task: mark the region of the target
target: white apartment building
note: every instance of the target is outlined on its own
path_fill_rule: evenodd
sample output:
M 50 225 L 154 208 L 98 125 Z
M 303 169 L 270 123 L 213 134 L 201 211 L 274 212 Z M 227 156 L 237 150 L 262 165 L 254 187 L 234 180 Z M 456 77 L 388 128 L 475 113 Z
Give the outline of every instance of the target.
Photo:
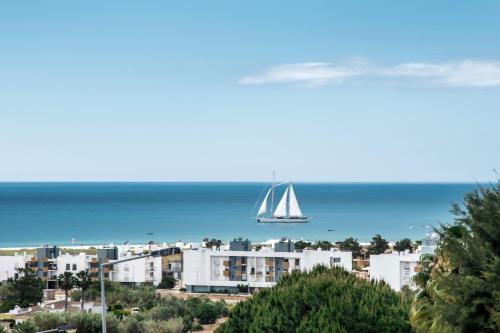
M 437 234 L 433 233 L 427 235 L 422 241 L 422 246 L 414 253 L 403 252 L 399 253 L 395 251 L 389 254 L 371 255 L 370 258 L 370 278 L 377 280 L 382 280 L 389 284 L 395 291 L 400 291 L 402 287 L 406 285 L 412 287 L 411 278 L 418 273 L 420 256 L 424 254 L 433 254 L 437 246 L 437 242 L 439 238 Z
M 377 280 L 382 280 L 389 284 L 391 288 L 397 291 L 400 291 L 402 287 L 406 285 L 411 286 L 411 279 L 417 272 L 417 268 L 420 256 L 420 253 L 413 253 L 415 254 L 393 252 L 389 254 L 370 255 L 370 278 Z
M 143 283 L 148 282 L 157 285 L 161 282 L 162 276 L 162 257 L 156 257 L 154 258 L 144 258 L 113 265 L 113 271 L 112 280 L 125 283 Z M 124 259 L 131 256 L 130 251 L 124 256 L 120 256 L 119 259 Z
M 17 269 L 21 268 L 25 268 L 25 263 L 28 257 L 25 255 L 16 254 L 12 256 L 0 256 L 0 282 L 5 281 L 10 278 L 14 278 L 17 273 Z
M 189 292 L 209 292 L 236 291 L 238 285 L 247 285 L 251 290 L 255 289 L 272 287 L 282 275 L 288 274 L 296 270 L 301 271 L 307 271 L 318 265 L 324 265 L 328 267 L 341 266 L 350 271 L 352 267 L 352 253 L 335 250 L 327 251 L 305 250 L 301 252 L 284 252 L 268 249 L 258 251 L 246 249 L 236 251 L 231 243 L 232 250 L 201 249 L 184 251 L 183 274 L 183 283 Z
M 58 247 L 48 247 L 38 248 L 35 255 L 17 254 L 9 256 L 0 256 L 0 282 L 15 277 L 18 268 L 31 268 L 37 276 L 44 281 L 47 289 L 57 288 L 57 276 L 66 272 L 77 273 L 87 269 L 92 280 L 99 280 L 100 264 L 109 261 L 128 258 L 149 251 L 159 250 L 165 248 L 154 245 L 132 247 L 124 246 L 98 247 L 96 255 L 88 255 L 84 253 L 75 254 L 65 253 L 60 253 Z M 180 277 L 180 268 L 181 262 L 172 262 L 164 269 L 162 260 L 166 257 L 159 256 L 142 258 L 124 263 L 104 267 L 104 278 L 110 280 L 125 283 L 152 283 L 157 286 L 165 275 L 178 273 L 176 278 Z M 180 253 L 180 248 L 168 248 L 174 253 Z
M 83 270 L 88 269 L 88 263 L 90 260 L 91 256 L 89 256 L 84 253 L 74 254 L 65 253 L 57 256 L 57 275 L 62 274 L 67 271 L 75 274 Z

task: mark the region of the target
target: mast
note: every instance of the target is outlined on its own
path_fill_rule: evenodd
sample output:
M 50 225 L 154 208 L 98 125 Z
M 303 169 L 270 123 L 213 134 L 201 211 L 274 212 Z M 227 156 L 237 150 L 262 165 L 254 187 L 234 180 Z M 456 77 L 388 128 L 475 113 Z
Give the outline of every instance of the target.
M 273 170 L 272 184 L 271 189 L 271 208 L 270 210 L 271 214 L 274 214 L 274 191 L 275 175 L 275 171 Z

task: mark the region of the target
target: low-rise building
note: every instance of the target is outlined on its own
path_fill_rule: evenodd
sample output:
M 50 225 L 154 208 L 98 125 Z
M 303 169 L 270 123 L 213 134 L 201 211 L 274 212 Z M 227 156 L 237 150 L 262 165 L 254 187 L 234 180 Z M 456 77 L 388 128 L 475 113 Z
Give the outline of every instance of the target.
M 293 251 L 293 243 L 287 240 L 283 240 L 274 245 L 274 250 L 270 249 L 256 251 L 251 249 L 251 243 L 247 240 L 238 239 L 230 242 L 229 250 L 221 250 L 201 248 L 194 250 L 185 250 L 183 254 L 183 283 L 189 292 L 214 292 L 237 291 L 239 285 L 245 285 L 251 290 L 272 287 L 281 277 L 294 271 L 307 271 L 318 265 L 324 265 L 328 267 L 341 266 L 350 271 L 352 267 L 352 253 L 335 250 L 328 251 L 314 250 L 306 250 L 299 252 Z
M 437 234 L 433 233 L 427 235 L 422 241 L 422 245 L 417 249 L 415 253 L 410 253 L 407 251 L 401 253 L 394 251 L 388 254 L 372 255 L 370 257 L 370 278 L 376 280 L 382 280 L 389 284 L 394 290 L 399 291 L 404 286 L 412 287 L 412 278 L 418 273 L 420 256 L 424 254 L 432 254 L 436 250 L 439 237 Z
M 389 254 L 371 255 L 370 258 L 370 279 L 382 280 L 389 284 L 393 290 L 399 291 L 404 285 L 411 286 L 411 278 L 418 272 L 417 265 L 421 254 L 413 253 L 414 254 L 394 252 Z

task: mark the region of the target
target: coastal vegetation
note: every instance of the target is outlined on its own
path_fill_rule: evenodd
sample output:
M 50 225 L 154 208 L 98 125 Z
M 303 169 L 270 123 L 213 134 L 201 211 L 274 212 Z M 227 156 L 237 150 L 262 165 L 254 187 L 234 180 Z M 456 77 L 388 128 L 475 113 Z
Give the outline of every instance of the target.
M 417 333 L 439 333 L 472 332 L 479 333 L 500 332 L 500 182 L 489 187 L 482 187 L 464 196 L 464 209 L 454 204 L 452 211 L 455 216 L 455 222 L 450 225 L 443 225 L 437 231 L 440 237 L 437 250 L 434 255 L 421 256 L 421 271 L 415 276 L 414 281 L 419 290 L 414 299 L 411 310 L 411 322 Z
M 389 245 L 387 240 L 383 238 L 380 234 L 376 234 L 372 239 L 370 243 L 370 245 L 367 250 L 367 255 L 376 255 L 385 253 L 386 250 L 389 249 Z
M 0 286 L 0 312 L 6 312 L 18 305 L 21 307 L 28 307 L 42 301 L 44 284 L 35 274 L 32 270 L 19 268 L 14 278 L 10 278 Z
M 351 251 L 353 259 L 357 259 L 362 257 L 364 253 L 363 249 L 359 243 L 357 239 L 351 237 L 349 238 L 348 238 L 343 241 L 337 243 L 338 248 L 343 251 Z
M 176 283 L 176 279 L 171 275 L 167 275 L 162 279 L 157 288 L 160 289 L 170 289 L 174 288 Z
M 412 332 L 409 320 L 410 299 L 405 298 L 403 294 L 397 293 L 384 283 L 372 282 L 360 279 L 339 267 L 329 268 L 319 266 L 307 273 L 297 272 L 284 277 L 271 289 L 262 290 L 247 301 L 241 302 L 234 307 L 228 319 L 216 332 L 220 333 L 239 332 L 364 332 L 378 332 L 397 333 Z
M 214 323 L 219 317 L 228 315 L 228 308 L 224 301 L 213 302 L 205 298 L 190 298 L 186 300 L 170 297 L 163 298 L 154 298 L 136 314 L 132 314 L 128 307 L 136 307 L 135 303 L 116 303 L 109 306 L 107 317 L 107 332 L 112 333 L 184 333 L 200 327 L 200 325 Z M 52 329 L 71 324 L 77 327 L 76 333 L 101 333 L 101 315 L 81 311 L 62 313 L 40 312 L 35 314 L 32 318 L 14 328 L 14 333 L 29 333 Z M 143 298 L 149 297 L 148 293 Z

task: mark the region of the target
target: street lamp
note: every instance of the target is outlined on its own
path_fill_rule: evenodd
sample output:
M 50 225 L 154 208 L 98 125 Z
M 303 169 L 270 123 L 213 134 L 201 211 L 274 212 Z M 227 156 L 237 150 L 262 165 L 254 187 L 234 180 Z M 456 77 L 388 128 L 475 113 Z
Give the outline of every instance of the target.
M 102 333 L 106 333 L 107 328 L 106 325 L 106 313 L 107 311 L 105 297 L 104 269 L 105 266 L 107 266 L 121 263 L 139 259 L 150 257 L 156 257 L 165 255 L 169 254 L 173 249 L 165 249 L 157 250 L 150 252 L 152 253 L 136 256 L 131 257 L 124 259 L 111 261 L 100 264 L 100 269 L 101 291 L 102 318 Z

